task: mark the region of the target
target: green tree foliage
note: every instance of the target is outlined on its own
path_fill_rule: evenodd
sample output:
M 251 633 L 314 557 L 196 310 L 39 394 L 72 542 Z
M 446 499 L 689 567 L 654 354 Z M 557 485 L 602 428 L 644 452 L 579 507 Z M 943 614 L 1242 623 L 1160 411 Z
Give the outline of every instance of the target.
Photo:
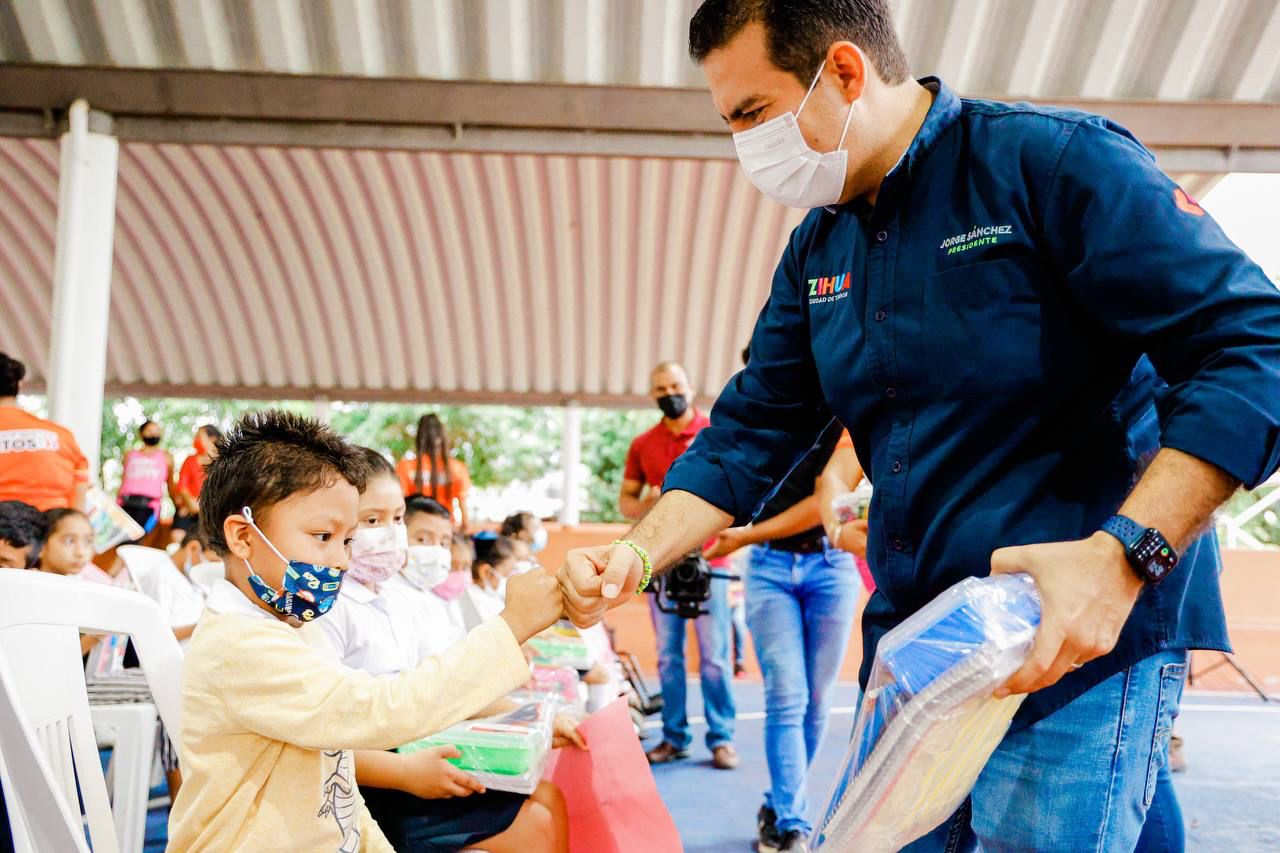
M 342 402 L 330 405 L 330 425 L 353 442 L 380 450 L 396 461 L 413 448 L 418 418 L 429 412 L 437 413 L 449 431 L 455 456 L 467 465 L 476 487 L 498 486 L 515 481 L 530 482 L 559 470 L 564 412 L 558 407 L 448 406 Z M 137 429 L 147 417 L 164 427 L 162 446 L 171 452 L 177 465 L 190 452 L 195 429 L 209 422 L 226 429 L 245 412 L 271 406 L 311 415 L 314 404 L 302 401 L 208 400 L 176 398 L 123 398 L 105 400 L 102 439 L 102 484 L 112 494 L 118 489 L 124 452 L 138 446 Z M 618 521 L 617 498 L 630 440 L 653 423 L 657 415 L 648 411 L 583 408 L 582 413 L 582 461 L 590 472 L 582 518 L 588 521 Z

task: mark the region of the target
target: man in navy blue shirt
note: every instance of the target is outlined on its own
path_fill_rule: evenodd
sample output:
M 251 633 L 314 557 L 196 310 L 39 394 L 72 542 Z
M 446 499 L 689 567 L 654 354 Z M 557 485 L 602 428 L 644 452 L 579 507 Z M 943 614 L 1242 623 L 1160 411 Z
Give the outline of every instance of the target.
M 716 107 L 734 132 L 739 159 L 752 183 L 779 202 L 812 208 L 784 250 L 751 344 L 750 365 L 727 384 L 706 428 L 665 479 L 663 497 L 621 545 L 572 553 L 560 571 L 569 613 L 587 624 L 638 587 L 646 557 L 659 568 L 719 528 L 748 520 L 834 416 L 847 427 L 875 488 L 867 553 L 878 588 L 865 610 L 863 679 L 881 635 L 965 576 L 1024 571 L 1034 577 L 1043 600 L 1043 618 L 1029 662 L 998 692 L 1030 693 L 961 813 L 920 844 L 926 850 L 975 835 L 986 849 L 1134 849 L 1158 791 L 1188 648 L 1229 648 L 1216 576 L 1218 549 L 1208 529 L 1212 512 L 1240 486 L 1263 482 L 1280 463 L 1280 293 L 1125 130 L 1098 116 L 1064 110 L 960 99 L 938 79 L 912 80 L 883 0 L 707 0 L 691 22 L 691 54 L 704 68 Z

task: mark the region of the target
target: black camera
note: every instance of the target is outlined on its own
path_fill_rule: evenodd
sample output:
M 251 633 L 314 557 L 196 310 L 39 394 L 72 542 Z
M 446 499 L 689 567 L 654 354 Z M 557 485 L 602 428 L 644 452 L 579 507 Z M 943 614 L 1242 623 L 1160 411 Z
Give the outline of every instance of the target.
M 656 596 L 657 609 L 665 613 L 675 614 L 686 619 L 693 619 L 710 612 L 702 606 L 711 599 L 712 578 L 739 579 L 736 575 L 712 571 L 700 552 L 694 552 L 683 558 L 662 576 L 655 576 L 647 590 Z

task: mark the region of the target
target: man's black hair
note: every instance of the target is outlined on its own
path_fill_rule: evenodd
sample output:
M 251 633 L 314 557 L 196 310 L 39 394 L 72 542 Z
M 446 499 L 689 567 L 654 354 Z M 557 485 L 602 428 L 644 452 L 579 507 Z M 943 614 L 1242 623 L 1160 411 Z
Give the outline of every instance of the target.
M 44 513 L 25 502 L 14 500 L 0 501 L 0 539 L 17 548 L 31 547 L 27 567 L 35 566 L 48 529 Z
M 247 506 L 253 510 L 257 522 L 262 523 L 275 505 L 295 495 L 310 493 L 343 480 L 363 491 L 368 463 L 363 453 L 319 421 L 284 411 L 269 410 L 247 414 L 241 418 L 218 443 L 219 453 L 206 468 L 206 477 L 200 494 L 201 528 L 209 547 L 223 557 L 229 552 L 223 529 L 224 521 Z
M 415 495 L 406 499 L 405 522 L 417 514 L 426 514 L 447 519 L 452 523 L 453 515 L 445 506 L 435 499 L 421 495 Z
M 519 533 L 528 530 L 536 519 L 533 513 L 528 511 L 521 511 L 508 516 L 501 525 L 500 534 L 504 536 L 514 536 Z
M 909 67 L 894 27 L 886 0 L 705 0 L 691 19 L 689 30 L 689 52 L 694 62 L 701 64 L 710 53 L 725 46 L 750 24 L 760 23 L 764 28 L 769 58 L 774 66 L 791 74 L 807 87 L 812 81 L 830 46 L 837 41 L 850 41 L 862 49 L 882 80 L 891 86 L 904 82 L 909 76 Z
M 17 397 L 20 384 L 26 373 L 25 364 L 0 351 L 0 398 Z

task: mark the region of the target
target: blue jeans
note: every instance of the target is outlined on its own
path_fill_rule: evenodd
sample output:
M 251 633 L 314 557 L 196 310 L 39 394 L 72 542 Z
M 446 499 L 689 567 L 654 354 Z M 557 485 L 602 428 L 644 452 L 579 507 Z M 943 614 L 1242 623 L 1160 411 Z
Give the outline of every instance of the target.
M 735 730 L 736 708 L 731 686 L 733 672 L 731 654 L 731 618 L 727 595 L 728 579 L 712 578 L 711 597 L 706 606 L 710 613 L 693 620 L 699 648 L 701 686 L 708 729 L 706 743 L 709 749 L 733 742 Z M 692 741 L 686 709 L 687 681 L 685 659 L 686 620 L 676 615 L 658 611 L 655 596 L 650 595 L 649 602 L 658 648 L 658 665 L 664 703 L 662 713 L 664 739 L 679 749 L 687 749 Z
M 811 831 L 804 792 L 806 772 L 821 743 L 827 724 L 832 689 L 838 675 L 851 631 L 860 583 L 853 557 L 844 551 L 829 549 L 823 553 L 795 554 L 762 546 L 752 549 L 746 583 L 747 619 L 764 678 L 766 703 L 765 745 L 771 785 L 764 802 L 775 810 L 779 831 Z
M 1144 849 L 1181 850 L 1181 816 L 1165 765 L 1173 719 L 1177 714 L 1188 657 L 1184 651 L 1168 651 L 1153 655 L 1105 681 L 1042 720 L 1005 737 L 982 772 L 969 800 L 952 818 L 904 851 L 933 851 L 1134 851 L 1143 837 Z M 1144 824 L 1149 818 L 1162 821 L 1166 846 L 1150 847 L 1156 840 L 1144 837 Z

